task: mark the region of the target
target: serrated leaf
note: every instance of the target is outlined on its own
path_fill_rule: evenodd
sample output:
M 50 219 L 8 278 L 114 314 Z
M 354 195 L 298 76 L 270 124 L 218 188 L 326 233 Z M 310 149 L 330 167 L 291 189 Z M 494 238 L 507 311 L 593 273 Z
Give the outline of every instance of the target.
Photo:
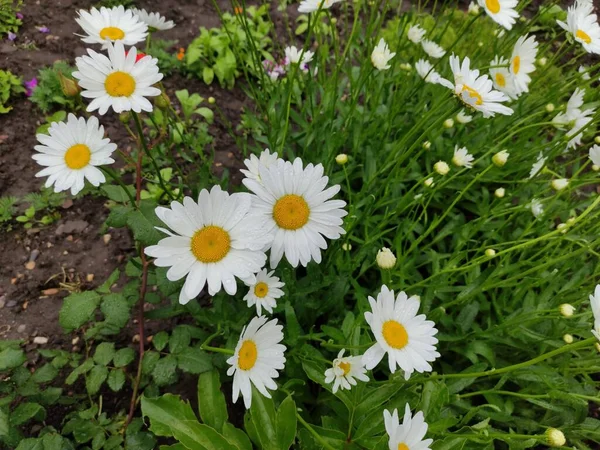
M 128 227 L 132 230 L 135 239 L 145 246 L 156 244 L 163 236 L 159 231 L 155 229 L 155 226 L 164 226 L 156 216 L 155 213 L 156 204 L 150 200 L 144 200 L 140 202 L 139 210 L 132 211 L 129 215 L 127 221 Z
M 19 349 L 7 348 L 0 352 L 0 371 L 2 371 L 15 368 L 23 364 L 27 359 L 23 351 Z
M 52 381 L 58 374 L 58 369 L 51 364 L 49 363 L 39 368 L 33 373 L 31 378 L 34 382 L 39 383 L 44 383 Z
M 169 339 L 169 349 L 170 353 L 174 354 L 181 353 L 185 349 L 189 347 L 191 340 L 191 335 L 187 327 L 183 326 L 178 326 L 173 330 L 171 335 Z
M 177 355 L 177 364 L 180 369 L 186 372 L 194 374 L 199 374 L 211 370 L 213 367 L 211 358 L 209 354 L 198 348 L 189 347 Z
M 96 365 L 86 374 L 86 388 L 89 395 L 93 395 L 97 393 L 102 385 L 106 379 L 108 375 L 108 368 L 104 366 Z
M 154 336 L 152 340 L 152 342 L 156 350 L 161 351 L 164 349 L 169 341 L 169 335 L 165 331 L 161 331 L 155 335 Z
M 15 410 L 11 412 L 10 417 L 10 424 L 13 426 L 19 426 L 23 424 L 31 419 L 35 417 L 39 421 L 43 421 L 46 415 L 46 411 L 41 405 L 37 403 L 32 403 L 26 402 L 18 405 Z
M 59 322 L 63 329 L 67 332 L 73 331 L 92 319 L 95 311 L 101 299 L 100 295 L 92 291 L 86 291 L 88 292 L 74 293 L 65 298 L 59 314 Z
M 118 203 L 126 203 L 130 201 L 130 198 L 125 189 L 119 185 L 111 185 L 105 184 L 100 187 L 105 193 L 109 199 Z M 131 196 L 135 198 L 135 188 L 132 186 L 127 186 L 127 189 L 131 195 Z
M 124 296 L 120 293 L 112 293 L 114 294 L 105 295 L 100 308 L 105 317 L 105 321 L 119 328 L 121 328 L 125 326 L 129 320 L 130 316 L 130 307 L 128 302 Z
M 122 369 L 112 369 L 109 374 L 107 379 L 107 383 L 111 390 L 115 392 L 121 390 L 124 384 L 126 379 L 125 374 Z
M 94 365 L 93 359 L 88 359 L 80 365 L 66 378 L 65 382 L 68 386 L 74 383 L 80 375 L 84 374 L 91 370 Z
M 96 363 L 104 366 L 108 365 L 112 361 L 115 354 L 114 343 L 104 342 L 98 345 L 96 349 L 94 354 L 93 359 Z
M 135 353 L 133 349 L 129 348 L 124 348 L 117 351 L 114 356 L 113 361 L 114 366 L 119 368 L 126 366 L 130 363 L 135 359 Z
M 155 382 L 158 386 L 164 386 L 172 383 L 177 380 L 177 375 L 176 371 L 177 365 L 177 360 L 175 356 L 171 355 L 167 355 L 156 362 L 152 371 L 152 375 Z

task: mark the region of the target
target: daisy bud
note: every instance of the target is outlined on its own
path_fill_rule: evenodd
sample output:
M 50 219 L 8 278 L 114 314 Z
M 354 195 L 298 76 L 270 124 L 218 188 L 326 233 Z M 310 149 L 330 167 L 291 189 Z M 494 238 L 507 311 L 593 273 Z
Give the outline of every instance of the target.
M 473 118 L 473 116 L 466 114 L 464 110 L 462 110 L 457 114 L 456 118 L 459 123 L 464 124 L 471 122 Z
M 468 13 L 472 15 L 478 15 L 480 11 L 480 9 L 479 5 L 472 1 L 471 1 L 469 5 L 468 6 Z
M 434 164 L 434 171 L 439 174 L 442 175 L 446 175 L 449 171 L 450 170 L 449 166 L 446 162 L 442 161 L 438 161 L 438 162 Z
M 396 263 L 396 257 L 389 248 L 384 247 L 378 251 L 376 258 L 376 262 L 378 266 L 382 269 L 389 269 L 393 268 Z
M 333 17 L 332 16 L 330 23 L 331 21 L 332 26 L 333 25 L 337 24 L 337 18 Z
M 594 139 L 594 140 L 596 144 L 600 144 L 600 136 L 596 136 Z
M 552 180 L 551 185 L 552 188 L 556 191 L 560 191 L 567 187 L 569 183 L 568 179 L 563 178 L 561 179 L 556 179 Z
M 211 97 L 208 98 L 208 103 L 210 104 L 214 104 L 216 102 L 215 98 L 211 96 Z
M 600 170 L 600 166 L 596 165 L 592 165 L 592 170 L 596 172 L 598 172 Z
M 545 108 L 548 113 L 552 113 L 555 109 L 555 105 L 552 103 L 548 103 L 545 107 Z
M 350 251 L 352 249 L 352 245 L 348 243 L 343 243 L 342 245 L 342 249 L 345 251 Z
M 595 346 L 596 350 L 600 353 L 600 342 L 595 342 Z
M 444 128 L 449 129 L 451 129 L 454 125 L 454 120 L 450 118 L 448 119 L 446 119 L 443 123 Z
M 497 188 L 494 193 L 495 197 L 499 198 L 503 198 L 505 195 L 505 189 L 503 188 Z
M 537 60 L 537 61 L 540 66 L 545 66 L 547 63 L 547 59 L 546 57 L 542 57 Z
M 157 107 L 161 109 L 167 109 L 171 103 L 169 98 L 165 92 L 162 92 L 160 95 L 155 98 L 154 102 Z
M 338 154 L 335 159 L 336 163 L 340 165 L 343 165 L 347 163 L 348 161 L 348 156 L 345 154 Z
M 423 149 L 428 150 L 431 148 L 431 142 L 429 141 L 425 141 L 422 145 Z
M 478 44 L 479 47 L 483 47 L 483 42 L 481 41 L 479 41 Z
M 430 177 L 424 181 L 424 185 L 427 187 L 432 187 L 434 184 L 433 177 Z
M 506 150 L 502 150 L 494 155 L 492 158 L 493 163 L 498 167 L 503 167 L 506 163 L 508 159 L 509 155 L 509 154 Z
M 485 256 L 490 257 L 490 258 L 495 256 L 496 255 L 496 251 L 495 250 L 490 248 L 485 250 Z
M 64 95 L 68 97 L 75 97 L 79 94 L 81 90 L 78 84 L 72 79 L 65 77 L 60 71 L 58 74 L 60 85 Z
M 557 230 L 561 231 L 561 233 L 565 234 L 567 230 L 566 229 L 567 225 L 564 223 L 559 223 L 556 227 Z
M 566 304 L 561 304 L 559 307 L 559 311 L 562 316 L 567 318 L 573 316 L 575 309 L 571 304 L 570 304 L 564 303 Z
M 400 69 L 407 71 L 410 71 L 412 68 L 411 64 L 407 63 L 402 63 L 399 65 Z
M 566 445 L 566 440 L 564 434 L 560 430 L 553 428 L 548 428 L 545 432 L 548 445 L 552 447 L 560 447 Z
M 567 344 L 572 344 L 574 340 L 573 336 L 570 334 L 567 334 L 563 335 L 563 341 Z
M 570 226 L 571 224 L 572 226 L 575 221 L 575 218 L 574 217 L 570 217 L 566 222 L 566 224 Z
M 131 113 L 129 112 L 124 112 L 120 114 L 119 115 L 119 119 L 121 123 L 125 124 L 129 124 L 132 118 Z

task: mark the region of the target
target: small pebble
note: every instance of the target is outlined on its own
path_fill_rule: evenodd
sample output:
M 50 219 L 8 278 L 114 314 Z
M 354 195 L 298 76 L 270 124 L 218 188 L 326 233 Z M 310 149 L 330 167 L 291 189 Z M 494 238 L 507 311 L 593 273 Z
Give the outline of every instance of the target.
M 25 264 L 25 268 L 28 270 L 33 270 L 36 266 L 36 265 L 35 261 L 29 261 Z
M 112 237 L 110 234 L 104 234 L 103 237 L 103 241 L 105 245 L 108 245 Z
M 59 293 L 59 289 L 57 288 L 49 288 L 51 289 L 46 289 L 42 291 L 42 294 L 48 296 L 55 295 Z
M 92 282 L 94 279 L 94 274 L 90 274 L 92 273 L 86 275 L 86 281 L 88 282 Z
M 148 336 L 146 339 L 146 340 L 148 343 L 152 342 L 153 338 L 153 336 Z
M 33 343 L 35 344 L 42 345 L 47 343 L 49 338 L 41 336 L 37 336 L 33 339 Z
M 17 331 L 18 333 L 22 333 L 25 332 L 26 328 L 26 325 L 24 324 L 22 324 L 18 326 Z
M 78 343 L 80 339 L 79 337 L 76 337 L 72 339 L 72 345 L 74 345 L 78 344 Z
M 132 342 L 134 342 L 135 343 L 140 341 L 140 336 L 141 335 L 137 334 L 132 337 Z
M 30 262 L 35 261 L 38 257 L 40 253 L 39 250 L 35 249 L 31 251 L 29 259 Z
M 6 307 L 10 307 L 9 308 L 13 307 L 17 305 L 17 302 L 15 300 L 11 300 L 6 303 Z

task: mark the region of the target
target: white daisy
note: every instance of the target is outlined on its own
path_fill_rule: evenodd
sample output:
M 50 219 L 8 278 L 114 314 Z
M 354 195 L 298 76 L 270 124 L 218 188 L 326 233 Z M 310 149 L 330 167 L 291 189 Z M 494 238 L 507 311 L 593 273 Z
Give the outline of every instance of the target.
M 283 339 L 282 325 L 278 325 L 276 318 L 268 322 L 266 317 L 262 316 L 253 318 L 248 325 L 242 331 L 233 356 L 226 360 L 230 367 L 227 372 L 228 377 L 233 375 L 233 402 L 236 403 L 241 391 L 246 409 L 251 408 L 252 398 L 252 383 L 264 397 L 271 398 L 268 389 L 273 390 L 278 389 L 274 379 L 278 377 L 278 370 L 283 370 L 286 362 L 284 355 L 286 347 L 280 343 Z
M 464 124 L 470 123 L 473 119 L 473 116 L 466 114 L 466 113 L 464 109 L 457 114 L 456 118 L 459 123 Z
M 596 145 L 595 145 L 589 149 L 589 158 L 592 162 L 595 165 L 600 166 L 600 146 Z
M 423 39 L 421 43 L 423 50 L 431 57 L 437 59 L 442 57 L 446 53 L 444 49 L 435 42 L 429 40 Z
M 415 64 L 415 68 L 419 76 L 427 82 L 434 84 L 441 84 L 440 82 L 442 78 L 439 73 L 434 70 L 432 64 L 428 60 L 420 59 Z M 446 79 L 445 82 L 449 83 Z
M 585 81 L 589 81 L 591 78 L 589 71 L 590 70 L 588 66 L 580 65 L 578 69 L 578 73 L 580 73 L 583 80 Z
M 377 45 L 373 50 L 371 56 L 371 61 L 374 67 L 379 70 L 386 70 L 390 68 L 389 61 L 397 54 L 391 52 L 387 44 L 383 38 L 381 38 Z
M 408 402 L 405 407 L 405 413 L 402 424 L 399 423 L 398 411 L 395 408 L 391 414 L 388 410 L 384 410 L 384 420 L 386 431 L 389 437 L 388 445 L 390 450 L 430 450 L 433 439 L 423 439 L 427 432 L 428 425 L 424 420 L 423 411 L 419 411 L 413 418 Z
M 83 90 L 81 93 L 82 97 L 93 99 L 86 109 L 90 112 L 96 110 L 103 116 L 111 108 L 118 113 L 132 110 L 138 113 L 142 111 L 152 112 L 152 104 L 144 97 L 160 95 L 161 91 L 152 86 L 163 78 L 157 66 L 158 59 L 146 56 L 137 61 L 137 48 L 131 47 L 126 53 L 122 42 L 116 42 L 115 45 L 108 44 L 108 57 L 88 49 L 89 56 L 84 56 L 76 58 L 77 71 L 73 72 L 73 77 L 78 79 L 78 83 Z
M 574 4 L 567 11 L 567 22 L 556 21 L 562 28 L 572 34 L 573 38 L 583 46 L 588 53 L 600 54 L 600 26 L 596 14 L 593 13 L 594 7 L 591 0 L 576 0 Z
M 544 166 L 546 162 L 547 158 L 543 156 L 543 152 L 540 152 L 535 163 L 532 166 L 529 176 L 530 179 L 537 175 L 542 169 Z
M 538 46 L 534 36 L 529 36 L 525 35 L 520 37 L 515 44 L 510 60 L 510 72 L 513 76 L 514 82 L 519 94 L 524 92 L 528 92 L 528 86 L 531 80 L 529 74 L 535 71 L 535 61 L 537 56 Z
M 285 65 L 295 64 L 299 64 L 302 69 L 305 70 L 308 63 L 312 61 L 314 54 L 313 52 L 308 50 L 303 52 L 303 49 L 299 49 L 294 46 L 289 46 L 285 48 Z
M 595 287 L 594 294 L 589 296 L 590 304 L 592 309 L 594 321 L 594 326 L 592 330 L 593 335 L 600 341 L 600 284 Z
M 528 207 L 532 210 L 531 211 L 535 218 L 537 218 L 541 215 L 543 214 L 544 210 L 543 205 L 540 200 L 533 198 L 535 199 L 532 199 Z
M 167 272 L 167 277 L 171 282 L 187 277 L 180 294 L 179 303 L 185 304 L 197 296 L 207 283 L 209 295 L 215 295 L 223 287 L 228 294 L 233 295 L 237 292 L 236 277 L 247 283 L 255 283 L 255 274 L 259 272 L 266 261 L 266 255 L 262 250 L 270 241 L 272 237 L 265 233 L 263 219 L 252 213 L 252 197 L 244 193 L 229 194 L 221 190 L 220 186 L 213 186 L 210 192 L 204 189 L 199 193 L 198 204 L 191 197 L 184 197 L 183 204 L 173 201 L 170 208 L 156 207 L 156 214 L 173 232 L 160 228 L 158 229 L 169 235 L 157 244 L 146 248 L 144 253 L 157 259 L 153 262 L 160 267 L 171 267 Z
M 508 30 L 510 30 L 515 23 L 519 15 L 515 8 L 518 4 L 518 0 L 478 0 L 479 5 L 484 8 L 488 16 L 497 23 Z
M 426 31 L 418 25 L 414 25 L 409 28 L 409 29 L 407 33 L 407 36 L 410 41 L 416 44 L 421 42 L 426 33 Z
M 585 90 L 577 88 L 568 101 L 565 113 L 559 113 L 552 121 L 557 127 L 562 128 L 567 126 L 571 128 L 566 135 L 570 139 L 567 145 L 567 148 L 573 148 L 581 144 L 583 132 L 579 132 L 592 121 L 592 117 L 589 117 L 594 114 L 594 109 L 581 110 L 584 102 Z
M 48 134 L 37 134 L 37 139 L 41 144 L 34 147 L 38 152 L 31 157 L 46 168 L 37 173 L 36 177 L 48 176 L 44 187 L 54 186 L 55 193 L 70 189 L 74 196 L 83 189 L 85 178 L 95 187 L 105 182 L 105 176 L 97 166 L 115 163 L 111 156 L 118 146 L 104 136 L 104 127 L 100 125 L 98 119 L 92 116 L 87 122 L 84 118 L 76 118 L 73 114 L 69 114 L 67 122 L 53 122 L 48 130 Z
M 75 20 L 88 35 L 82 38 L 83 42 L 90 44 L 99 43 L 105 48 L 108 42 L 121 42 L 125 45 L 131 46 L 146 39 L 148 32 L 148 26 L 131 10 L 126 10 L 122 5 L 111 8 L 101 7 L 100 10 L 94 7 L 90 11 L 80 10 L 78 16 Z
M 508 68 L 509 62 L 506 58 L 495 56 L 490 65 L 489 73 L 495 88 L 505 94 L 511 99 L 516 99 L 518 96 L 518 91 L 515 84 L 514 77 Z
M 434 336 L 438 331 L 434 326 L 434 322 L 426 320 L 426 315 L 416 315 L 421 302 L 415 296 L 408 298 L 405 292 L 400 292 L 394 300 L 394 291 L 390 291 L 384 284 L 376 300 L 369 296 L 369 301 L 372 312 L 365 312 L 365 318 L 373 333 L 377 342 L 363 354 L 363 361 L 367 370 L 373 369 L 387 353 L 389 368 L 393 374 L 397 366 L 404 371 L 405 380 L 409 378 L 413 371 L 421 373 L 432 370 L 430 363 L 440 356 L 435 347 L 438 341 Z
M 361 356 L 352 356 L 342 357 L 346 349 L 341 349 L 337 357 L 333 362 L 333 367 L 326 370 L 325 373 L 325 382 L 329 384 L 333 382 L 332 392 L 335 394 L 339 388 L 349 390 L 353 386 L 357 384 L 356 379 L 366 382 L 369 381 Z
M 492 89 L 492 82 L 487 75 L 480 75 L 479 70 L 470 70 L 470 59 L 465 57 L 461 66 L 460 59 L 453 54 L 450 58 L 450 66 L 454 76 L 454 84 L 446 80 L 441 80 L 443 85 L 453 90 L 455 94 L 461 99 L 464 104 L 476 110 L 481 111 L 484 117 L 492 117 L 497 113 L 507 115 L 512 115 L 514 111 L 500 103 L 509 100 L 507 96 L 501 92 Z
M 452 159 L 452 163 L 457 166 L 460 167 L 472 168 L 474 159 L 473 155 L 469 153 L 466 147 L 459 148 L 457 144 L 455 147 L 454 154 Z
M 480 13 L 480 9 L 479 5 L 472 1 L 471 1 L 468 6 L 468 13 L 472 15 L 477 15 Z
M 296 158 L 294 163 L 280 159 L 268 167 L 259 163 L 259 175 L 262 182 L 248 178 L 243 179 L 244 185 L 256 195 L 253 201 L 253 209 L 266 220 L 266 232 L 275 234 L 271 247 L 270 264 L 274 269 L 284 255 L 290 264 L 296 268 L 299 263 L 305 267 L 310 261 L 321 262 L 321 250 L 328 248 L 324 236 L 330 239 L 337 239 L 345 232 L 341 226 L 347 213 L 344 209 L 346 202 L 339 200 L 329 200 L 341 190 L 338 184 L 325 189 L 329 179 L 324 174 L 323 164 L 309 164 L 304 168 L 301 158 Z
M 268 167 L 273 164 L 278 160 L 278 155 L 276 152 L 270 153 L 270 151 L 267 147 L 258 157 L 256 155 L 252 154 L 249 159 L 244 160 L 244 164 L 248 170 L 242 169 L 240 170 L 246 177 L 260 182 L 259 165 L 264 165 L 262 166 Z
M 262 308 L 272 314 L 274 309 L 277 305 L 277 299 L 283 296 L 284 292 L 280 288 L 286 285 L 279 278 L 273 275 L 274 271 L 268 273 L 266 269 L 263 269 L 256 275 L 256 279 L 254 283 L 249 284 L 249 290 L 244 299 L 247 303 L 249 308 L 256 305 L 257 315 L 262 316 Z
M 163 31 L 171 29 L 175 27 L 175 23 L 171 20 L 167 21 L 165 17 L 159 13 L 155 12 L 148 13 L 145 9 L 132 8 L 131 11 L 143 22 L 148 26 L 150 32 L 155 31 Z
M 341 0 L 302 0 L 298 8 L 298 12 L 303 13 L 309 13 L 317 11 L 320 7 L 322 10 L 331 8 L 334 4 L 343 1 Z

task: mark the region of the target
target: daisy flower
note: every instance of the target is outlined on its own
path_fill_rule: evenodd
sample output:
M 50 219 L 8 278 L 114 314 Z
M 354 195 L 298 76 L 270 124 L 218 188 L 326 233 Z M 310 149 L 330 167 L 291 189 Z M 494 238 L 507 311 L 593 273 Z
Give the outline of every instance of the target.
M 529 176 L 530 179 L 537 175 L 542 169 L 544 166 L 546 162 L 547 158 L 543 156 L 543 152 L 540 152 L 535 163 L 532 166 Z
M 319 10 L 319 8 L 324 9 L 328 9 L 332 7 L 332 5 L 339 2 L 343 0 L 304 0 L 299 3 L 298 12 L 303 13 L 310 13 Z
M 593 335 L 600 341 L 600 285 L 597 285 L 595 289 L 594 294 L 590 295 L 589 298 L 593 314 L 594 322 L 594 327 L 592 331 Z
M 256 279 L 254 283 L 249 284 L 250 289 L 244 298 L 249 307 L 256 305 L 257 315 L 262 316 L 262 307 L 271 314 L 273 313 L 273 308 L 277 307 L 277 299 L 283 296 L 284 292 L 280 288 L 286 285 L 279 278 L 273 275 L 274 271 L 268 273 L 266 269 L 262 269 L 256 276 Z
M 485 9 L 486 14 L 497 23 L 509 31 L 515 23 L 519 15 L 515 8 L 518 4 L 518 0 L 478 0 L 478 4 Z
M 301 69 L 305 72 L 307 69 L 307 64 L 312 61 L 314 54 L 312 51 L 304 51 L 294 46 L 289 46 L 285 48 L 285 65 L 295 64 L 299 64 Z
M 595 145 L 589 149 L 589 158 L 592 162 L 595 165 L 600 166 L 600 146 L 596 145 Z
M 339 388 L 349 390 L 353 386 L 357 384 L 356 379 L 364 382 L 368 382 L 369 378 L 366 374 L 366 370 L 364 367 L 361 356 L 352 356 L 342 357 L 346 349 L 341 349 L 337 357 L 333 362 L 333 367 L 326 370 L 325 373 L 325 382 L 329 384 L 333 382 L 332 392 L 335 394 Z
M 126 53 L 123 43 L 117 41 L 114 45 L 107 43 L 108 57 L 88 49 L 89 56 L 84 56 L 76 58 L 77 71 L 73 72 L 73 76 L 83 90 L 81 93 L 82 97 L 93 99 L 87 108 L 88 113 L 97 109 L 102 116 L 111 108 L 118 113 L 132 110 L 137 113 L 144 111 L 151 112 L 153 109 L 152 104 L 144 97 L 161 95 L 161 90 L 152 86 L 162 79 L 163 75 L 159 72 L 157 59 L 147 56 L 137 61 L 137 48 L 131 47 Z
M 127 10 L 121 5 L 111 8 L 101 7 L 100 10 L 94 7 L 90 11 L 80 10 L 78 13 L 78 18 L 75 19 L 87 35 L 82 38 L 83 42 L 90 44 L 98 43 L 103 45 L 105 49 L 108 42 L 121 42 L 125 45 L 131 46 L 146 39 L 148 32 L 148 26 L 131 10 Z
M 432 370 L 430 363 L 440 356 L 435 347 L 438 341 L 434 336 L 438 331 L 434 326 L 434 322 L 426 320 L 426 315 L 416 315 L 421 302 L 415 296 L 407 297 L 406 293 L 400 292 L 394 300 L 394 291 L 390 291 L 384 284 L 376 300 L 369 296 L 368 300 L 371 306 L 371 312 L 365 312 L 365 318 L 373 333 L 377 342 L 367 350 L 363 356 L 363 361 L 367 370 L 372 370 L 388 353 L 388 362 L 390 371 L 394 373 L 397 366 L 404 371 L 405 380 L 409 378 L 413 371 L 421 373 Z
M 573 38 L 583 46 L 588 53 L 600 54 L 600 26 L 596 14 L 593 13 L 594 7 L 591 0 L 576 0 L 574 4 L 567 11 L 567 22 L 556 21 L 563 29 L 572 34 Z
M 461 99 L 464 104 L 476 110 L 481 111 L 485 118 L 492 117 L 497 113 L 505 115 L 512 115 L 514 111 L 500 103 L 510 99 L 501 92 L 492 89 L 492 82 L 487 75 L 480 75 L 479 70 L 470 70 L 470 59 L 465 57 L 461 66 L 460 59 L 453 54 L 450 58 L 450 66 L 454 76 L 454 84 L 447 80 L 442 79 L 441 84 L 453 90 L 455 94 Z
M 270 248 L 270 266 L 275 268 L 284 255 L 290 264 L 295 268 L 299 264 L 306 266 L 310 261 L 321 262 L 321 250 L 328 248 L 324 236 L 330 239 L 337 239 L 345 232 L 341 226 L 347 213 L 344 209 L 346 201 L 330 199 L 341 190 L 338 184 L 325 189 L 329 177 L 323 176 L 324 168 L 322 164 L 309 164 L 304 168 L 301 158 L 296 158 L 293 163 L 279 159 L 268 167 L 259 163 L 259 175 L 262 182 L 249 178 L 243 180 L 244 185 L 255 194 L 253 201 L 253 209 L 266 220 L 265 231 L 274 234 L 274 239 Z
M 167 21 L 165 17 L 156 12 L 149 13 L 144 9 L 132 8 L 131 11 L 143 22 L 148 26 L 150 32 L 157 31 L 163 31 L 171 29 L 175 27 L 175 23 L 171 20 Z
M 278 155 L 276 152 L 270 153 L 270 151 L 267 147 L 258 157 L 254 154 L 250 155 L 250 158 L 244 160 L 244 164 L 248 170 L 242 169 L 240 170 L 245 176 L 247 178 L 259 181 L 260 183 L 259 165 L 263 165 L 264 167 L 268 167 L 275 163 L 278 159 Z
M 115 163 L 111 156 L 118 146 L 104 136 L 104 127 L 100 125 L 98 119 L 92 116 L 87 121 L 83 118 L 78 118 L 70 113 L 66 122 L 52 122 L 47 134 L 39 134 L 35 137 L 42 144 L 34 147 L 38 152 L 31 157 L 45 168 L 36 174 L 36 177 L 48 176 L 44 187 L 54 186 L 55 193 L 70 189 L 74 196 L 83 189 L 85 178 L 95 187 L 105 182 L 105 176 L 97 166 Z
M 469 153 L 466 147 L 459 148 L 457 144 L 455 147 L 454 154 L 452 159 L 452 163 L 457 166 L 460 167 L 472 168 L 474 159 L 473 155 Z
M 424 416 L 422 410 L 412 416 L 408 402 L 405 407 L 405 413 L 402 424 L 399 423 L 398 411 L 395 408 L 391 414 L 388 410 L 384 410 L 384 418 L 385 428 L 389 438 L 388 444 L 390 450 L 430 450 L 433 439 L 423 439 L 427 432 L 428 425 L 424 420 Z
M 410 41 L 416 44 L 421 42 L 426 33 L 426 31 L 418 25 L 414 25 L 409 28 L 409 29 L 407 33 L 407 36 Z
M 442 57 L 446 53 L 444 49 L 435 42 L 429 40 L 423 39 L 421 43 L 423 50 L 431 57 L 437 59 Z
M 155 211 L 158 218 L 174 232 L 162 228 L 158 229 L 170 236 L 147 248 L 144 253 L 155 258 L 154 264 L 159 267 L 171 267 L 167 272 L 167 277 L 171 282 L 186 278 L 184 285 L 180 293 L 179 302 L 185 304 L 198 295 L 207 284 L 209 295 L 215 295 L 223 287 L 228 294 L 233 295 L 237 292 L 236 277 L 247 283 L 255 283 L 255 274 L 259 272 L 266 261 L 266 256 L 262 249 L 269 244 L 271 237 L 264 230 L 263 219 L 251 213 L 252 199 L 250 195 L 243 193 L 229 194 L 221 190 L 220 186 L 213 186 L 210 192 L 204 188 L 200 193 L 197 204 L 191 197 L 184 197 L 183 204 L 173 201 L 170 208 L 157 207 Z
M 415 68 L 419 76 L 427 82 L 434 84 L 441 84 L 440 81 L 442 78 L 439 73 L 434 70 L 432 64 L 428 60 L 420 59 L 415 64 Z M 445 80 L 447 83 L 449 81 Z
M 510 62 L 505 58 L 496 56 L 490 64 L 489 73 L 493 83 L 493 86 L 499 91 L 507 95 L 511 99 L 516 99 L 518 96 L 518 92 L 515 83 L 514 77 L 508 67 Z
M 282 325 L 278 325 L 277 318 L 267 322 L 267 318 L 262 316 L 253 318 L 247 326 L 242 331 L 233 356 L 226 360 L 230 367 L 227 372 L 228 377 L 233 375 L 233 390 L 232 394 L 233 403 L 237 403 L 241 391 L 246 409 L 251 408 L 252 396 L 252 384 L 265 397 L 272 398 L 267 389 L 273 390 L 278 389 L 274 379 L 278 377 L 278 370 L 283 370 L 286 360 L 284 356 L 285 346 L 279 343 L 283 340 Z
M 470 123 L 473 119 L 473 116 L 466 114 L 467 113 L 463 110 L 462 110 L 457 114 L 456 118 L 459 123 L 464 124 Z
M 383 38 L 381 38 L 377 45 L 373 50 L 371 56 L 371 61 L 374 67 L 379 70 L 386 70 L 390 68 L 389 61 L 397 54 L 391 52 L 387 44 Z
M 531 211 L 535 218 L 537 218 L 541 215 L 543 214 L 544 210 L 543 205 L 540 200 L 533 198 L 535 199 L 532 199 L 528 207 L 532 210 Z
M 589 67 L 588 66 L 580 65 L 578 69 L 578 73 L 580 73 L 583 80 L 585 81 L 589 81 L 591 78 L 589 71 Z
M 537 56 L 538 46 L 534 36 L 528 36 L 526 35 L 519 38 L 514 46 L 510 61 L 510 72 L 513 76 L 514 82 L 519 94 L 524 92 L 528 92 L 528 86 L 531 80 L 529 74 L 535 71 L 535 61 Z
M 589 124 L 593 120 L 590 116 L 594 114 L 594 109 L 581 110 L 584 102 L 585 90 L 577 88 L 568 101 L 565 113 L 559 113 L 552 121 L 557 127 L 561 128 L 567 126 L 571 127 L 571 128 L 566 135 L 570 139 L 567 145 L 567 148 L 573 148 L 581 144 L 583 133 L 579 131 Z

